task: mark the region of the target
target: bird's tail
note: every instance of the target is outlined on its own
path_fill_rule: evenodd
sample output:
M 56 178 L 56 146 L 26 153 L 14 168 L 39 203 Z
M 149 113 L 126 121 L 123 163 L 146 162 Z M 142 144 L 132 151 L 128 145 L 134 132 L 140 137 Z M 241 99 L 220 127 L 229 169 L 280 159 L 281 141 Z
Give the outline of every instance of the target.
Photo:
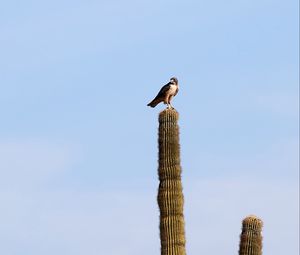
M 146 105 L 151 107 L 154 108 L 159 102 L 160 104 L 160 100 L 156 99 L 152 100 L 149 104 Z

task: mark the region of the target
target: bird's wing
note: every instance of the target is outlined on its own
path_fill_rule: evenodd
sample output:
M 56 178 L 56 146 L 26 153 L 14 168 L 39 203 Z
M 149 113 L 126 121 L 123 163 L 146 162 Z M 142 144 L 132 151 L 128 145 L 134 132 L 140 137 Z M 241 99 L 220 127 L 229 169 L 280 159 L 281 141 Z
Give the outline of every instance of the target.
M 164 97 L 166 92 L 169 90 L 172 83 L 170 82 L 168 83 L 161 88 L 161 90 L 160 90 L 155 98 L 155 99 L 157 98 Z

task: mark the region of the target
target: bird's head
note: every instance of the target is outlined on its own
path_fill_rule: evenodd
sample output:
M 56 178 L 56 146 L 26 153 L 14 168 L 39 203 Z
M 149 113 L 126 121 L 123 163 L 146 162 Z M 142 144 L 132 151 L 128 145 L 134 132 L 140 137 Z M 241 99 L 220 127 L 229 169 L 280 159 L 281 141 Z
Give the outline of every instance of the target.
M 178 79 L 176 77 L 172 77 L 170 80 L 170 82 L 176 85 L 178 84 Z

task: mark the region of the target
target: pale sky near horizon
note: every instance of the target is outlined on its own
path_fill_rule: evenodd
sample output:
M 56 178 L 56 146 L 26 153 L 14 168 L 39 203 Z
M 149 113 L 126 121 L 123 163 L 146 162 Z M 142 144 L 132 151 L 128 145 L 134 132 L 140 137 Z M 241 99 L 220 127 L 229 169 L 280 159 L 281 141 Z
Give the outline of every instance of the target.
M 179 78 L 180 90 L 173 103 L 180 114 L 182 180 L 184 188 L 187 254 L 237 254 L 242 219 L 252 213 L 264 220 L 264 254 L 281 255 L 295 255 L 299 253 L 299 71 L 299 4 L 297 0 L 209 1 L 133 1 L 74 1 L 0 0 L 0 255 L 99 255 L 148 255 L 159 254 L 159 213 L 156 199 L 158 183 L 157 174 L 157 116 L 164 106 L 160 105 L 153 109 L 146 106 L 171 76 Z

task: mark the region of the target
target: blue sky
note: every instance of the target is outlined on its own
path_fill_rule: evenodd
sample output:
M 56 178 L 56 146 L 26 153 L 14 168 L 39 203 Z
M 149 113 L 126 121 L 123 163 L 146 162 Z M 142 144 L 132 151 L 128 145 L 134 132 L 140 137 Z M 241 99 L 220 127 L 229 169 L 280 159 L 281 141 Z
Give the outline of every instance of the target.
M 158 209 L 156 201 L 158 183 L 157 176 L 157 115 L 165 106 L 149 109 L 146 105 L 171 76 L 178 76 L 181 90 L 173 102 L 180 115 L 181 144 L 187 244 L 188 254 L 237 254 L 242 219 L 250 214 L 255 214 L 264 220 L 264 253 L 273 255 L 298 254 L 299 222 L 298 218 L 299 118 L 299 5 L 297 0 L 209 1 L 29 1 L 13 1 L 0 1 L 0 202 L 0 253 L 10 255 L 64 254 L 83 255 L 105 254 L 110 255 L 159 254 Z

